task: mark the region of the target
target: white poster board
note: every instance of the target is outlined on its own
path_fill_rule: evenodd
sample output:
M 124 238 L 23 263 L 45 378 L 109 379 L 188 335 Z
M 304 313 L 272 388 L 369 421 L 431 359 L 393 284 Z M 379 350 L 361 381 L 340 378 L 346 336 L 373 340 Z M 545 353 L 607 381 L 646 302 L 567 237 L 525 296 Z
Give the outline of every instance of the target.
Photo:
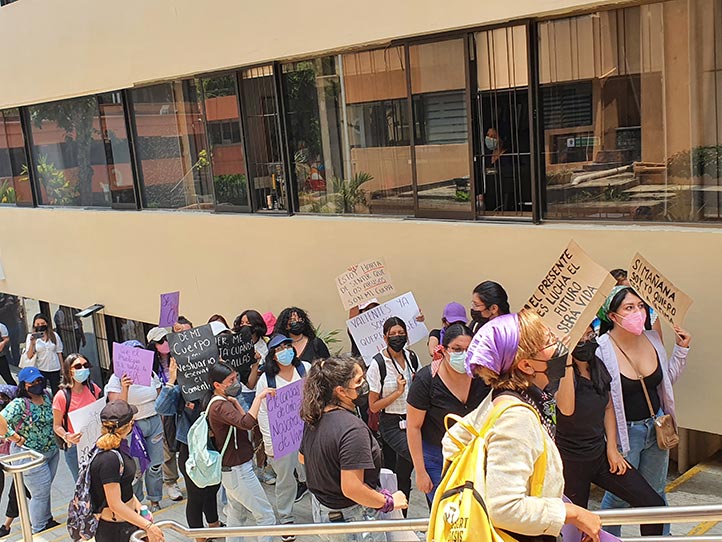
M 81 432 L 82 434 L 78 447 L 78 464 L 80 465 L 87 460 L 97 440 L 101 435 L 101 426 L 100 413 L 107 403 L 104 396 L 93 403 L 69 413 L 68 416 L 73 427 L 75 433 Z
M 406 323 L 408 335 L 408 344 L 411 345 L 427 338 L 428 330 L 423 322 L 416 321 L 416 317 L 420 314 L 419 308 L 412 293 L 409 292 L 365 312 L 347 321 L 347 327 L 357 345 L 362 356 L 368 366 L 374 356 L 386 347 L 383 336 L 383 324 L 389 318 L 395 316 L 400 318 Z

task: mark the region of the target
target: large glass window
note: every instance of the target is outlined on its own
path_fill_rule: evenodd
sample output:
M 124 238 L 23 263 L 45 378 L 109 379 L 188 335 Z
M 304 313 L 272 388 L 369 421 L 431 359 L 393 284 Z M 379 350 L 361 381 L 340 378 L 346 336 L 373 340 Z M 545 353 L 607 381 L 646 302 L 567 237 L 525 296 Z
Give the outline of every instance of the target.
M 125 121 L 122 96 L 119 91 L 32 106 L 28 107 L 33 147 L 33 155 L 38 185 L 38 199 L 40 204 L 60 206 L 89 206 L 108 207 L 114 204 L 134 204 L 133 179 Z
M 476 208 L 478 215 L 491 216 L 531 216 L 532 206 L 532 197 L 528 71 L 526 26 L 515 26 L 474 33 L 477 88 L 478 133 L 475 165 L 477 182 L 477 195 Z
M 468 138 L 468 119 L 466 99 L 466 65 L 463 39 L 414 45 L 409 48 L 414 121 L 414 145 L 418 206 L 422 213 L 454 214 L 471 212 L 470 160 Z
M 20 120 L 19 109 L 0 110 L 0 204 L 32 204 L 32 193 L 28 175 L 27 159 L 24 145 L 25 143 Z
M 287 184 L 280 132 L 280 120 L 273 68 L 271 65 L 242 70 L 241 75 L 243 102 L 242 112 L 244 116 L 248 158 L 248 171 L 252 181 L 251 185 L 254 209 L 258 211 L 279 211 L 288 209 L 288 195 Z
M 218 209 L 233 208 L 250 211 L 248 180 L 245 156 L 241 134 L 240 116 L 237 83 L 235 73 L 202 79 L 204 105 L 210 146 L 216 204 Z
M 585 219 L 615 219 L 641 221 L 693 221 L 722 219 L 722 2 L 718 0 L 675 1 L 632 7 L 541 23 L 539 31 L 541 102 L 543 108 L 544 138 L 543 166 L 545 170 L 547 210 L 548 218 Z
M 211 175 L 209 146 L 206 140 L 205 127 L 201 109 L 198 88 L 195 80 L 184 80 L 131 90 L 138 159 L 142 175 L 143 205 L 148 208 L 181 209 L 211 209 L 214 203 Z

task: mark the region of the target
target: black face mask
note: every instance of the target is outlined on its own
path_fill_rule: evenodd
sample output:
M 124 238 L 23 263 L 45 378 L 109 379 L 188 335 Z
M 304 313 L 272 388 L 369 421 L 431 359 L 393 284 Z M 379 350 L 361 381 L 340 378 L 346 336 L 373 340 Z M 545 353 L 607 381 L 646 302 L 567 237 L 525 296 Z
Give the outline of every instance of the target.
M 37 332 L 43 332 L 47 331 L 47 325 L 39 325 L 41 326 L 37 326 L 33 329 Z
M 592 339 L 587 341 L 578 343 L 572 353 L 573 358 L 583 362 L 590 362 L 594 359 L 596 350 L 597 350 L 598 346 L 596 339 Z
M 295 321 L 291 323 L 290 322 L 289 329 L 290 333 L 296 335 L 301 335 L 305 329 L 305 322 Z
M 561 379 L 564 376 L 568 357 L 568 348 L 561 343 L 558 343 L 553 355 L 547 362 L 547 367 L 545 371 L 538 371 L 545 373 L 549 381 L 547 388 L 553 388 Z
M 370 389 L 368 382 L 364 381 L 362 384 L 355 388 L 356 394 L 357 392 L 357 397 L 353 399 L 354 405 L 359 406 L 364 406 L 368 401 L 367 397 Z
M 44 392 L 46 385 L 44 379 L 41 383 L 35 384 L 31 386 L 27 387 L 27 391 L 32 394 L 35 395 L 42 395 Z
M 408 339 L 406 335 L 401 336 L 394 336 L 388 338 L 388 345 L 393 351 L 397 352 L 401 352 L 406 344 Z
M 470 313 L 472 320 L 482 326 L 488 322 L 489 318 L 483 316 L 481 311 L 471 309 Z
M 252 340 L 252 333 L 251 326 L 242 326 L 239 331 L 238 333 L 245 342 L 251 342 Z

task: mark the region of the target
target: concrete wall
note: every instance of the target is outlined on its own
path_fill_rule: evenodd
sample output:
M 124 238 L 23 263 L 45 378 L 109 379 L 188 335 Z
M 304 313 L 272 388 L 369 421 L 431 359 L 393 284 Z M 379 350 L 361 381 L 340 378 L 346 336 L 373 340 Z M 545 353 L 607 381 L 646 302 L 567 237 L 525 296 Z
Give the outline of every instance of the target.
M 687 369 L 676 387 L 680 420 L 683 427 L 722 434 L 722 419 L 719 415 L 719 383 L 722 379 L 722 366 L 719 362 L 719 311 L 722 304 L 722 291 L 718 286 L 722 233 L 718 229 L 618 226 L 548 225 L 536 226 L 421 221 L 377 218 L 230 215 L 201 213 L 95 211 L 5 208 L 0 213 L 0 256 L 7 279 L 0 282 L 1 291 L 78 307 L 103 303 L 107 314 L 149 322 L 157 321 L 159 293 L 181 290 L 181 312 L 198 323 L 217 311 L 232 319 L 246 307 L 277 312 L 289 303 L 306 308 L 314 322 L 327 329 L 344 328 L 345 317 L 333 280 L 348 265 L 373 257 L 384 256 L 399 293 L 413 291 L 431 326 L 436 325 L 444 304 L 454 299 L 468 306 L 474 285 L 489 278 L 503 283 L 510 294 L 512 309 L 519 309 L 566 244 L 574 237 L 599 263 L 609 268 L 625 266 L 638 249 L 695 300 L 686 325 L 695 335 Z M 673 332 L 665 327 L 668 343 Z

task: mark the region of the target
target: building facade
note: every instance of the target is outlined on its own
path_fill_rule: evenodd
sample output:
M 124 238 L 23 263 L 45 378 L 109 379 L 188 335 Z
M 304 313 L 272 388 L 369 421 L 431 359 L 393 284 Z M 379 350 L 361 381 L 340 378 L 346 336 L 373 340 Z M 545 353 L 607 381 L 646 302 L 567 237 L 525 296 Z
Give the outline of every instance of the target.
M 0 257 L 4 271 L 0 292 L 69 307 L 103 304 L 105 316 L 135 322 L 155 322 L 160 292 L 181 290 L 181 311 L 197 322 L 217 312 L 231 318 L 248 307 L 277 311 L 290 304 L 304 306 L 324 329 L 343 328 L 345 317 L 332 280 L 348 266 L 370 257 L 384 256 L 398 289 L 412 290 L 432 323 L 451 299 L 467 303 L 473 286 L 485 279 L 499 280 L 509 291 L 513 308 L 521 307 L 556 256 L 572 237 L 605 267 L 625 267 L 636 251 L 643 253 L 696 300 L 686 324 L 695 335 L 689 366 L 677 388 L 681 423 L 688 429 L 722 434 L 716 391 L 717 314 L 722 294 L 715 281 L 722 264 L 722 0 L 679 0 L 631 4 L 572 0 L 498 3 L 451 0 L 444 3 L 372 0 L 361 7 L 316 0 L 303 6 L 284 0 L 251 6 L 230 0 L 127 2 L 120 6 L 83 0 L 6 2 L 0 9 L 0 35 L 16 45 L 0 58 Z

